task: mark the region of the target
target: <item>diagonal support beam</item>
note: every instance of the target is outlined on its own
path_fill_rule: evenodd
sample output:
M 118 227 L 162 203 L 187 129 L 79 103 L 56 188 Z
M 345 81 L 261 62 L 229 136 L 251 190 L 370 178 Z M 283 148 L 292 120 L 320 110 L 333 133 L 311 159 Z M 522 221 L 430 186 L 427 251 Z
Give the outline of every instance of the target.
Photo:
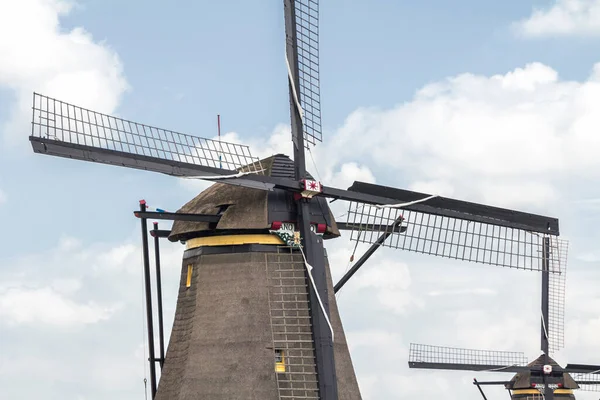
M 487 398 L 480 385 L 478 381 L 474 377 L 473 382 L 474 380 L 473 384 L 477 386 L 478 389 L 484 400 L 487 400 Z
M 341 278 L 339 282 L 335 284 L 334 288 L 334 292 L 337 293 L 345 284 L 364 264 L 375 252 L 385 241 L 391 234 L 395 232 L 403 221 L 403 217 L 401 215 L 384 233 L 380 235 L 376 242 L 371 245 L 369 249 L 368 249 L 348 272 Z

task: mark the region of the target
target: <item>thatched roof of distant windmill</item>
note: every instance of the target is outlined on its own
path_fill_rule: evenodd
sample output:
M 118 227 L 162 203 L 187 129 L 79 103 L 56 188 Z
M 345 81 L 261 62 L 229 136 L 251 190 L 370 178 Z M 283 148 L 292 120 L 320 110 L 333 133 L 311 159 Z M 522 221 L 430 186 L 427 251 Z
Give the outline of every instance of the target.
M 218 223 L 179 221 L 174 221 L 169 240 L 174 241 L 184 241 L 195 237 L 233 232 L 242 230 L 265 231 L 269 229 L 273 221 L 292 221 L 296 219 L 295 203 L 290 192 L 279 189 L 268 191 L 241 187 L 227 184 L 215 183 L 183 206 L 177 212 L 182 213 L 222 215 Z M 325 223 L 327 227 L 324 239 L 334 238 L 340 235 L 332 213 L 325 199 L 320 197 L 311 203 L 311 222 L 318 223 Z M 290 158 L 282 154 L 278 154 L 260 161 L 264 175 L 289 178 L 294 176 L 294 164 Z
M 531 381 L 530 383 L 531 374 L 528 370 L 527 372 L 520 372 L 515 375 L 509 382 L 510 383 L 506 386 L 511 389 L 526 389 L 531 387 Z M 579 385 L 575 381 L 567 372 L 563 376 L 563 387 L 566 389 L 578 389 Z M 535 360 L 528 364 L 528 366 L 543 366 L 545 363 L 545 355 L 543 354 Z M 556 361 L 549 357 L 549 364 L 553 366 L 560 366 Z

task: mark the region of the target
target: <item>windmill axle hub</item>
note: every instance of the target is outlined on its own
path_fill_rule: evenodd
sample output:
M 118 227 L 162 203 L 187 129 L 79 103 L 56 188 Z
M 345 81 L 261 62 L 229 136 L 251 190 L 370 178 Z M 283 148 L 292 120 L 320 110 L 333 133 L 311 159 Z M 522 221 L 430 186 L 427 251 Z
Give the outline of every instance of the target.
M 321 183 L 317 181 L 308 179 L 301 180 L 303 189 L 300 194 L 299 194 L 301 198 L 311 198 L 323 192 L 323 187 Z

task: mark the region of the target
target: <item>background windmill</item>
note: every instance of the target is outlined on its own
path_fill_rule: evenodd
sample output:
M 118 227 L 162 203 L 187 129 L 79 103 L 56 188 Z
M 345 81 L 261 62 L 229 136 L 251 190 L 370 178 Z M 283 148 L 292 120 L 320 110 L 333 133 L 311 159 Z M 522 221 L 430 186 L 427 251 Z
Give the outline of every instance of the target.
M 434 219 L 439 218 L 439 220 L 444 221 L 443 217 L 447 217 L 449 212 L 451 217 L 455 217 L 460 215 L 460 210 L 457 215 L 457 210 L 451 209 L 453 208 L 447 206 L 450 210 L 444 210 L 444 206 L 437 206 L 439 207 L 432 206 L 432 208 L 421 208 L 415 207 L 415 210 L 421 210 L 429 216 L 429 212 L 436 212 Z M 425 236 L 421 237 L 419 233 L 413 232 L 410 237 L 413 239 L 415 239 L 410 242 L 419 243 L 430 243 L 436 239 L 428 237 L 426 232 L 428 226 L 432 231 L 435 230 L 434 225 L 428 225 L 422 221 L 420 225 Z M 369 215 L 363 214 L 363 206 L 355 207 L 354 206 L 350 208 L 355 214 L 359 213 L 358 217 L 361 218 L 355 218 L 353 226 L 358 227 L 356 230 L 357 234 L 364 233 L 363 225 L 364 225 L 362 218 Z M 238 184 L 253 185 L 257 182 L 264 183 L 265 180 L 267 184 L 273 183 L 264 179 L 260 179 L 248 176 L 230 181 L 234 184 Z M 481 261 L 489 263 L 511 263 L 511 261 L 501 260 L 503 261 L 483 260 L 478 260 L 476 255 L 464 257 L 464 251 L 462 256 L 455 254 L 436 254 L 438 255 L 447 256 L 455 258 L 464 258 L 469 259 L 472 257 L 476 257 L 471 261 Z M 421 194 L 407 193 L 403 193 L 402 196 L 393 198 L 391 200 L 411 201 L 412 200 L 421 200 L 429 196 L 424 195 L 420 198 L 413 197 Z M 38 144 L 40 143 L 46 146 L 43 150 L 39 146 L 37 150 L 51 152 L 60 150 L 60 146 L 54 147 L 52 142 L 37 141 Z M 76 120 L 81 117 L 74 116 L 70 118 L 67 111 L 67 121 L 74 122 L 76 126 L 78 122 L 81 123 L 81 126 L 85 127 L 86 124 L 93 125 L 89 120 L 82 119 L 78 121 Z M 88 157 L 92 159 L 100 154 L 108 158 L 113 156 L 115 154 L 110 154 L 105 152 L 99 151 L 94 154 L 90 153 L 91 154 L 81 153 L 80 157 Z M 428 250 L 417 248 L 413 249 L 417 251 L 428 252 L 434 254 L 437 252 L 445 252 L 440 248 L 445 246 L 439 246 L 440 242 L 439 241 L 437 246 L 432 246 L 436 249 L 432 249 L 430 245 Z M 489 222 L 493 225 L 498 222 L 496 220 L 497 215 L 490 217 L 485 213 L 477 218 L 481 217 L 481 220 Z M 504 221 L 502 226 L 506 227 L 507 224 L 512 227 L 518 225 L 518 221 L 515 221 L 509 218 L 509 221 Z M 125 160 L 121 159 L 115 160 L 116 159 L 108 160 L 105 159 L 104 162 L 110 161 L 115 162 L 122 163 L 120 162 L 126 163 L 128 158 L 131 159 L 131 157 L 125 157 Z M 471 217 L 471 213 L 468 207 L 462 210 L 466 214 L 470 215 L 464 219 L 471 219 L 476 217 Z M 386 227 L 379 226 L 375 231 L 376 233 L 385 233 Z M 135 160 L 141 162 L 147 162 L 150 164 L 153 160 L 147 160 L 139 157 Z M 204 174 L 212 172 L 206 169 L 197 168 L 198 173 L 202 172 Z M 496 250 L 496 258 L 500 258 L 504 257 L 503 253 Z M 134 147 L 136 150 L 137 155 L 140 155 L 137 152 L 140 143 L 129 143 L 125 142 L 126 144 L 131 145 L 138 145 L 138 147 Z M 88 132 L 87 133 L 88 138 L 92 140 L 93 144 L 93 139 L 94 133 Z M 102 140 L 106 139 L 106 138 L 98 134 L 97 137 L 100 140 L 96 143 L 102 143 Z M 82 149 L 71 145 L 69 151 Z M 38 107 L 38 111 L 47 112 L 51 110 L 44 110 L 42 106 Z M 445 227 L 444 229 L 448 232 L 454 231 L 454 228 Z M 336 191 L 328 193 L 330 196 L 335 197 L 337 196 Z M 58 125 L 59 131 L 63 129 L 62 122 L 59 122 Z M 67 139 L 64 137 L 58 140 L 67 141 L 71 141 L 71 138 Z M 549 227 L 540 228 L 541 225 L 537 225 L 535 229 L 546 229 Z M 493 234 L 489 237 L 498 239 L 497 234 Z M 142 166 L 140 163 L 135 166 L 139 166 L 151 168 L 145 164 Z M 299 190 L 297 183 L 293 189 L 297 191 Z M 527 223 L 518 226 L 524 227 L 528 227 Z M 483 253 L 486 250 L 485 247 L 480 249 Z M 47 129 L 51 124 L 45 123 Z M 86 136 L 85 128 L 84 127 L 83 136 Z M 179 171 L 172 169 L 176 175 Z M 95 144 L 99 147 L 102 147 L 102 144 Z M 103 160 L 99 159 L 95 159 L 94 161 L 103 161 Z M 373 228 L 368 231 L 373 233 Z M 353 211 L 358 209 L 359 207 L 361 211 Z M 488 249 L 489 251 L 493 252 L 493 249 Z M 122 131 L 128 128 L 121 128 Z M 82 138 L 76 135 L 75 135 L 76 138 Z M 120 140 L 119 140 L 120 144 L 124 143 Z M 193 167 L 191 171 L 196 171 Z M 365 199 L 360 199 L 361 203 Z M 557 233 L 557 228 L 556 230 L 552 233 Z M 70 155 L 64 153 L 61 155 Z M 491 210 L 487 209 L 483 211 L 489 211 Z M 339 196 L 340 199 L 345 197 Z M 37 122 L 41 125 L 45 124 Z M 442 201 L 445 199 L 437 199 Z M 130 147 L 130 152 L 133 152 Z M 431 241 L 427 242 L 428 238 Z M 380 190 L 382 188 L 375 188 Z M 328 194 L 324 192 L 325 196 Z M 438 208 L 441 210 L 434 210 Z M 56 129 L 56 126 L 52 127 Z M 86 149 L 87 152 L 90 149 Z M 375 223 L 373 226 L 377 226 Z M 410 244 L 406 245 L 410 247 Z M 36 141 L 33 140 L 34 144 Z M 60 112 L 65 112 L 61 110 Z M 444 220 L 447 222 L 449 220 Z M 378 230 L 382 232 L 377 232 Z M 56 120 L 53 122 L 56 123 Z M 169 166 L 172 167 L 172 164 Z M 110 125 L 108 128 L 110 129 Z M 355 187 L 359 187 L 359 185 Z M 286 189 L 290 189 L 289 187 Z
M 565 242 L 551 245 L 552 239 L 545 237 L 539 249 L 542 255 L 542 284 L 540 308 L 541 322 L 540 348 L 543 354 L 529 364 L 524 353 L 453 348 L 416 344 L 410 344 L 409 368 L 415 368 L 518 373 L 509 381 L 493 381 L 481 382 L 475 379 L 474 382 L 484 399 L 487 399 L 481 385 L 504 385 L 514 399 L 535 399 L 541 396 L 546 399 L 561 398 L 575 398 L 572 391 L 578 389 L 596 391 L 600 390 L 600 365 L 571 364 L 561 367 L 550 356 L 564 346 L 564 311 L 567 247 Z

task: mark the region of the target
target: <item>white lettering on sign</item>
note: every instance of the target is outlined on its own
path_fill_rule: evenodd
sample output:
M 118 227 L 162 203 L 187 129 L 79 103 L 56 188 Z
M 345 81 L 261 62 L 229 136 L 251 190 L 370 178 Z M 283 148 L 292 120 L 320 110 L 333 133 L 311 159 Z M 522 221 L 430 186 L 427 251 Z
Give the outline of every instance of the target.
M 282 223 L 280 230 L 287 231 L 292 231 L 292 233 L 295 229 L 295 225 L 292 223 Z

